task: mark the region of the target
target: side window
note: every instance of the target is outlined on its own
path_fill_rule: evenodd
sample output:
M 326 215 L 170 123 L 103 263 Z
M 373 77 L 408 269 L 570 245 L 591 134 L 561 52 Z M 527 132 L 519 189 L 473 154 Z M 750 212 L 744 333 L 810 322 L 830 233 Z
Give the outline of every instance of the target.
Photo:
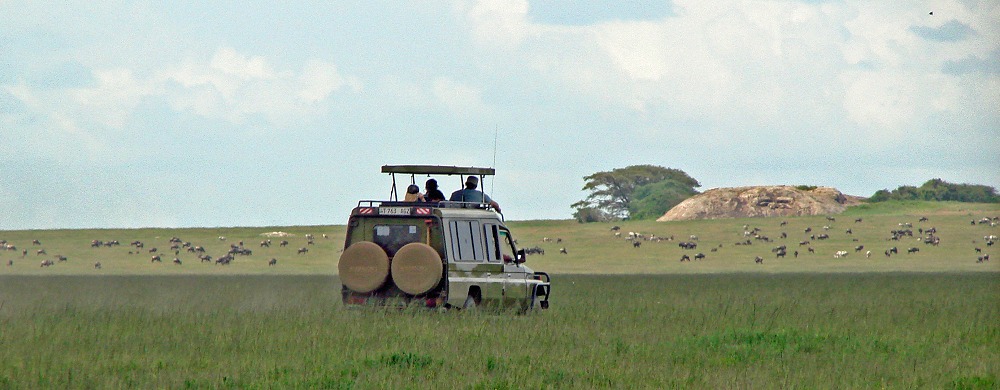
M 486 249 L 487 261 L 494 262 L 498 262 L 502 261 L 500 250 L 500 238 L 498 225 L 488 223 L 483 225 L 483 235 L 486 241 Z
M 375 225 L 374 228 L 373 242 L 381 246 L 386 251 L 389 256 L 394 256 L 397 251 L 405 245 L 412 242 L 420 242 L 420 230 L 414 225 Z
M 509 231 L 505 230 L 499 230 L 499 245 L 502 258 L 506 258 L 512 260 L 516 258 L 514 250 L 513 241 Z
M 479 222 L 475 220 L 454 220 L 449 223 L 451 252 L 457 261 L 485 261 L 486 255 Z

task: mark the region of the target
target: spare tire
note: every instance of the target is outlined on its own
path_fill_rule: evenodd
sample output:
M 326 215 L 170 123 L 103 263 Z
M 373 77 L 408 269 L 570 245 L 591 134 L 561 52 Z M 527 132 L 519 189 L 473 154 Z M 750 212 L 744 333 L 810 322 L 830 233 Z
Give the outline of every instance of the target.
M 384 284 L 389 274 L 390 262 L 387 254 L 380 246 L 372 242 L 361 241 L 353 244 L 344 251 L 338 264 L 339 276 L 343 284 L 353 291 L 360 293 L 368 293 L 377 289 Z
M 406 245 L 398 250 L 392 261 L 391 270 L 394 283 L 403 291 L 412 295 L 419 295 L 431 290 L 438 285 L 442 277 L 443 265 L 441 258 L 437 251 L 427 244 L 414 242 Z

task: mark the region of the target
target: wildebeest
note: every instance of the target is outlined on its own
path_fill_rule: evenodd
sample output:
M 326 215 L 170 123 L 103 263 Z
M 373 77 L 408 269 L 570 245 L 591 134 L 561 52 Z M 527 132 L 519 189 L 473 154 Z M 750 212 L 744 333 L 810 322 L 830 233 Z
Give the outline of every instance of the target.
M 270 247 L 271 240 L 265 240 L 260 242 L 260 247 Z
M 230 255 L 226 255 L 219 258 L 215 261 L 215 264 L 219 265 L 219 264 L 223 265 L 227 265 L 231 263 L 231 262 L 234 258 Z
M 8 260 L 7 265 L 8 266 L 12 266 L 13 264 L 13 260 Z
M 69 259 L 65 256 L 61 255 L 57 255 L 56 257 L 57 261 L 61 262 L 65 262 Z
M 634 241 L 633 243 L 633 247 L 635 248 L 639 248 L 641 246 L 641 242 L 639 241 Z
M 151 257 L 151 263 L 154 262 L 162 262 L 161 258 L 159 255 L 155 255 Z
M 96 269 L 100 269 L 102 268 L 102 264 L 100 262 L 96 262 L 94 265 L 95 270 Z
M 706 256 L 705 254 L 698 252 L 694 257 L 695 260 L 700 260 L 705 258 Z
M 845 257 L 849 254 L 848 253 L 847 251 L 840 250 L 842 251 L 838 251 L 834 254 L 834 258 L 840 258 Z
M 537 254 L 544 255 L 544 251 L 545 250 L 540 247 L 537 246 L 529 248 L 524 248 L 525 253 L 528 254 Z
M 275 258 L 269 259 L 268 266 L 275 266 L 277 263 L 277 259 Z
M 563 248 L 560 248 L 559 252 L 562 254 L 568 254 L 567 249 L 565 247 L 561 247 Z
M 304 254 L 308 252 L 309 250 L 308 248 L 302 247 L 298 249 L 297 254 Z
M 687 261 L 691 261 L 690 257 L 686 254 L 684 254 L 680 259 L 681 262 Z
M 863 250 L 864 249 L 864 245 L 860 245 L 855 247 L 855 252 L 859 252 Z
M 172 262 L 174 263 L 172 264 L 181 265 L 182 263 L 182 262 L 179 258 L 175 257 Z
M 40 255 L 47 254 L 45 250 L 46 249 L 40 249 L 36 251 L 36 255 Z
M 679 247 L 685 249 L 696 249 L 697 245 L 697 243 L 691 242 L 682 242 L 678 244 Z
M 776 252 L 776 258 L 779 257 L 780 257 L 784 258 L 786 255 L 786 251 L 783 249 L 782 249 Z
M 978 263 L 980 263 L 991 260 L 990 259 L 990 255 L 988 254 L 981 256 L 978 257 L 977 262 Z
M 201 262 L 212 262 L 212 256 L 210 255 L 200 255 L 199 258 Z
M 912 247 L 907 250 L 908 255 L 909 253 L 913 253 L 921 251 L 919 250 L 921 249 L 914 247 Z
M 55 264 L 53 261 L 47 259 L 42 261 L 41 260 L 40 267 L 47 267 L 51 266 Z
M 32 244 L 35 245 L 41 245 L 40 241 L 36 239 L 34 239 L 33 241 L 32 239 Z
M 754 260 L 755 260 L 755 263 L 760 264 L 762 264 L 764 259 L 762 257 L 758 256 L 756 256 Z
M 148 253 L 155 253 L 159 250 L 155 247 L 154 247 L 150 249 L 149 248 Z
M 282 247 L 284 247 L 288 245 L 290 243 L 286 240 L 283 240 L 279 242 L 279 246 Z

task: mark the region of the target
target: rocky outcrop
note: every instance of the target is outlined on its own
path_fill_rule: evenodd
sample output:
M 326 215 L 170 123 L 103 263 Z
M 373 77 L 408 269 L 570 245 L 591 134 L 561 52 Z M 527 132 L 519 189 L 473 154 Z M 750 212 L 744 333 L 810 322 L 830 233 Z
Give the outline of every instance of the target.
M 784 216 L 821 215 L 839 214 L 845 210 L 847 206 L 859 203 L 860 198 L 845 195 L 834 188 L 820 187 L 810 190 L 804 190 L 791 186 L 753 186 L 749 187 L 718 188 L 709 190 L 685 200 L 670 210 L 656 221 L 668 221 L 702 219 Z

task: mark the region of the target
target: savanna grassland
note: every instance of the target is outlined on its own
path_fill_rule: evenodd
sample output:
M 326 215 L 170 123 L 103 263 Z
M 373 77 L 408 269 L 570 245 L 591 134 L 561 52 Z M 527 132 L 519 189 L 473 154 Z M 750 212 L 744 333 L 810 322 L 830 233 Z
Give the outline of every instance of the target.
M 976 257 L 998 252 L 982 238 L 1000 233 L 1000 228 L 969 222 L 1000 214 L 996 205 L 909 202 L 857 206 L 833 217 L 672 222 L 628 221 L 618 224 L 625 235 L 628 231 L 674 239 L 633 244 L 612 234 L 611 224 L 579 224 L 568 221 L 511 222 L 521 247 L 542 246 L 547 254 L 528 257 L 531 267 L 553 274 L 552 309 L 525 315 L 486 312 L 360 311 L 341 308 L 335 270 L 344 235 L 343 226 L 183 229 L 2 231 L 0 239 L 17 245 L 18 251 L 0 251 L 0 388 L 655 388 L 931 388 L 990 389 L 1000 387 L 1000 271 L 996 258 L 979 264 Z M 241 239 L 254 254 L 238 257 L 228 266 L 199 262 L 193 253 L 166 249 L 175 235 L 217 257 Z M 941 241 L 936 247 L 913 238 L 888 240 L 900 223 L 911 223 L 913 232 L 934 227 Z M 263 232 L 288 231 L 289 246 L 259 247 Z M 772 239 L 742 246 L 744 225 Z M 692 235 L 698 235 L 698 249 L 684 250 L 676 245 Z M 90 248 L 94 240 L 119 240 L 122 246 Z M 681 254 L 705 253 L 703 261 L 679 262 Z M 830 235 L 829 240 L 809 240 L 807 228 Z M 47 268 L 38 264 L 59 254 L 68 258 Z M 164 262 L 151 264 L 149 249 L 156 246 Z M 789 255 L 780 259 L 770 250 L 784 243 Z M 893 245 L 901 252 L 890 258 L 882 253 Z M 145 242 L 142 251 L 127 244 L 136 239 Z M 846 258 L 832 258 L 838 249 L 850 252 Z M 305 234 L 315 235 L 314 245 L 306 243 Z

